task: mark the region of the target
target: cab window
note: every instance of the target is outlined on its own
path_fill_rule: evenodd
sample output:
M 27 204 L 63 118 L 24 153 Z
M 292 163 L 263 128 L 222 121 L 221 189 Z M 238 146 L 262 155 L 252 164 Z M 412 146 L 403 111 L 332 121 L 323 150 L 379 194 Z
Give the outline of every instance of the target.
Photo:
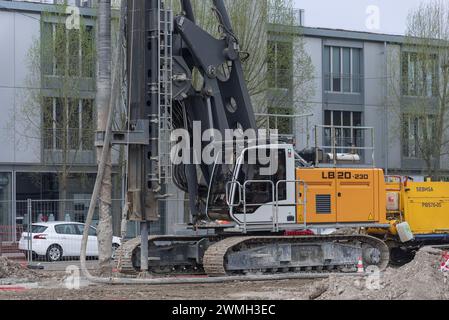
M 273 185 L 275 189 L 278 181 L 282 180 L 286 180 L 287 176 L 286 169 L 286 159 L 285 150 L 277 150 L 277 155 L 274 156 L 278 163 L 276 172 L 270 175 L 264 173 L 268 171 L 269 165 L 264 165 L 259 162 L 259 158 L 258 156 L 255 164 L 250 164 L 248 160 L 248 156 L 245 151 L 245 162 L 241 167 L 238 178 L 243 187 L 244 182 L 256 180 L 262 182 L 250 182 L 246 183 L 246 195 L 247 213 L 253 213 L 262 205 L 276 201 L 276 194 L 273 199 Z M 278 197 L 279 201 L 286 200 L 286 183 L 280 183 L 278 189 Z M 243 213 L 243 206 L 237 207 L 237 212 Z

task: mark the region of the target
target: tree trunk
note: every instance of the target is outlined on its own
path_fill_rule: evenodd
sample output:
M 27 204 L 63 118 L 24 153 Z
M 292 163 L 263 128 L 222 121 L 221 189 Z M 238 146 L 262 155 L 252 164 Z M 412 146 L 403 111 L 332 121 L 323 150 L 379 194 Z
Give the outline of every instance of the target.
M 62 129 L 62 141 L 61 145 L 62 149 L 62 166 L 61 170 L 62 170 L 61 174 L 59 175 L 60 179 L 60 189 L 61 191 L 59 197 L 60 202 L 59 205 L 59 214 L 57 220 L 61 221 L 65 221 L 66 208 L 65 204 L 65 200 L 67 200 L 67 164 L 69 148 L 68 138 L 69 134 L 69 126 L 68 119 L 69 121 L 68 112 L 68 101 L 65 97 L 63 107 L 63 120 L 61 125 Z
M 97 127 L 98 131 L 106 131 L 110 103 L 111 89 L 111 4 L 110 0 L 99 0 L 97 27 L 98 40 L 97 53 L 98 72 L 97 79 L 97 94 L 96 98 L 97 106 Z M 111 201 L 112 185 L 111 180 L 112 168 L 110 151 L 109 151 L 100 193 L 99 216 L 99 222 L 97 230 L 99 253 L 99 258 L 100 272 L 102 276 L 107 276 L 111 274 L 112 270 L 111 260 L 112 250 L 112 228 Z M 97 151 L 97 159 L 99 160 L 104 149 L 98 146 Z
M 67 190 L 67 180 L 66 169 L 64 165 L 63 166 L 63 171 L 61 175 L 60 176 L 60 190 L 59 201 L 60 199 L 59 206 L 59 210 L 58 214 L 57 221 L 65 221 L 66 208 Z

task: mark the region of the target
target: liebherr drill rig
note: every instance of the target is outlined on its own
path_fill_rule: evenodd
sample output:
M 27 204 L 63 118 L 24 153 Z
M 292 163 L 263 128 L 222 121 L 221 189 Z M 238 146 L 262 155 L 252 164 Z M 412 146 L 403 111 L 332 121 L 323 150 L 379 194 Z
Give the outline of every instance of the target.
M 257 130 L 254 112 L 244 78 L 239 40 L 234 32 L 223 0 L 213 0 L 213 10 L 220 26 L 220 38 L 214 37 L 197 25 L 190 0 L 180 0 L 181 13 L 173 17 L 172 8 L 160 0 L 132 1 L 128 2 L 127 30 L 130 114 L 128 192 L 129 220 L 141 222 L 142 236 L 125 242 L 116 254 L 119 271 L 125 273 L 144 271 L 162 275 L 185 274 L 206 274 L 210 276 L 220 276 L 258 273 L 349 272 L 355 269 L 361 259 L 365 266 L 373 265 L 383 270 L 389 262 L 389 248 L 386 240 L 397 242 L 396 226 L 402 222 L 392 211 L 392 219 L 387 219 L 386 190 L 385 178 L 381 169 L 369 168 L 319 168 L 303 160 L 290 144 L 264 143 L 256 146 L 248 146 L 234 153 L 230 162 L 217 161 L 213 164 L 170 163 L 171 144 L 170 135 L 175 129 L 184 129 L 193 136 L 195 124 L 201 123 L 201 134 L 210 129 L 218 130 L 224 138 L 226 129 Z M 159 199 L 165 197 L 165 185 L 171 181 L 189 196 L 189 211 L 192 217 L 192 236 L 148 236 L 148 222 L 157 220 Z M 268 174 L 261 174 L 266 164 L 249 161 L 251 152 L 275 155 L 278 169 Z M 346 234 L 314 235 L 309 230 L 314 228 L 346 228 L 366 231 Z M 199 156 L 190 147 L 190 160 Z M 190 137 L 186 144 L 194 145 Z

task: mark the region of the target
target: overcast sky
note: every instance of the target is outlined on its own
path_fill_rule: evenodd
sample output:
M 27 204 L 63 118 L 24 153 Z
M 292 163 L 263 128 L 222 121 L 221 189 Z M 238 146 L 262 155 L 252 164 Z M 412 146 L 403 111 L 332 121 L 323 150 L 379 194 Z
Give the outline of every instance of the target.
M 317 27 L 363 31 L 392 34 L 404 34 L 406 26 L 407 17 L 409 10 L 417 8 L 421 2 L 430 2 L 433 0 L 294 0 L 297 8 L 305 9 L 305 25 L 311 27 Z

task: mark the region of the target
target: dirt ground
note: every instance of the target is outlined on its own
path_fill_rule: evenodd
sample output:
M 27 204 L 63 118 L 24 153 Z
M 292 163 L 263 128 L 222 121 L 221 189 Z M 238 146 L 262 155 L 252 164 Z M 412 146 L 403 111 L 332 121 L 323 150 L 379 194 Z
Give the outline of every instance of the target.
M 206 299 L 227 300 L 270 299 L 276 300 L 281 299 L 309 299 L 307 291 L 313 288 L 313 281 L 308 281 L 298 280 L 290 281 L 267 282 L 257 283 L 251 282 L 247 282 L 219 284 L 195 285 L 140 286 L 117 286 L 95 285 L 82 288 L 78 290 L 71 290 L 59 288 L 45 289 L 39 288 L 20 291 L 0 291 L 0 299 L 22 299 L 26 300 L 30 299 L 73 300 L 90 300 L 94 299 L 119 300 L 202 300 Z
M 389 268 L 381 274 L 373 273 L 366 277 L 332 276 L 326 279 L 308 280 L 291 280 L 256 282 L 237 282 L 213 284 L 148 286 L 141 285 L 135 286 L 113 285 L 115 286 L 92 284 L 82 279 L 80 289 L 67 289 L 65 285 L 68 276 L 61 272 L 37 271 L 25 269 L 21 266 L 0 257 L 0 300 L 12 299 L 91 300 L 95 299 L 120 300 L 164 300 L 169 299 L 178 300 L 202 300 L 206 299 L 229 300 L 308 300 L 312 299 L 325 300 L 378 300 L 431 299 L 449 299 L 449 286 L 448 273 L 444 273 L 439 270 L 442 252 L 434 249 L 425 249 L 418 252 L 414 261 L 399 268 Z

